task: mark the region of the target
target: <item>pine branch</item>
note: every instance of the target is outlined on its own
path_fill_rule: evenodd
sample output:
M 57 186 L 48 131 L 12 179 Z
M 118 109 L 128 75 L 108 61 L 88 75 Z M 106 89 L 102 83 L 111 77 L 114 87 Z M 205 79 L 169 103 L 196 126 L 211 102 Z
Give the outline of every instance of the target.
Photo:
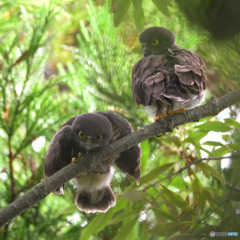
M 229 93 L 218 99 L 213 98 L 206 104 L 187 111 L 187 114 L 177 114 L 170 117 L 162 118 L 159 122 L 155 122 L 140 129 L 116 141 L 105 147 L 97 153 L 89 153 L 78 159 L 78 162 L 70 164 L 53 175 L 35 186 L 20 198 L 10 204 L 0 211 L 0 227 L 2 227 L 14 218 L 25 211 L 57 188 L 61 186 L 65 183 L 83 172 L 89 172 L 92 163 L 99 163 L 103 160 L 111 157 L 116 154 L 128 149 L 136 145 L 145 140 L 165 132 L 172 131 L 176 127 L 191 122 L 196 122 L 203 118 L 211 116 L 215 116 L 223 110 L 240 101 L 240 89 Z

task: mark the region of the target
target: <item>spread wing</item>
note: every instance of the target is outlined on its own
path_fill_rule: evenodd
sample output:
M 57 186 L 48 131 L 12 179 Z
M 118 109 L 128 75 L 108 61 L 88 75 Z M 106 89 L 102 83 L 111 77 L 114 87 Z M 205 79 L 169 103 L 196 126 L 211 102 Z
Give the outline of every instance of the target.
M 72 127 L 69 125 L 65 125 L 57 132 L 51 142 L 45 157 L 44 170 L 44 175 L 47 177 L 51 176 L 62 168 L 71 163 L 71 158 L 72 150 L 74 146 L 73 131 Z
M 139 145 L 137 145 L 121 153 L 119 157 L 115 161 L 116 166 L 122 171 L 129 174 L 131 176 L 136 179 L 138 185 L 140 181 L 140 163 L 141 149 Z M 108 120 L 112 123 L 113 133 L 113 137 L 112 142 L 125 136 L 131 133 L 132 132 L 132 128 L 126 119 L 123 118 L 114 112 L 110 111 L 109 111 L 105 113 L 103 112 L 98 112 L 98 113 L 103 115 L 108 118 Z
M 134 101 L 137 105 L 141 104 L 147 106 L 153 104 L 156 100 L 160 100 L 167 104 L 171 104 L 172 100 L 183 102 L 189 100 L 189 91 L 192 93 L 197 94 L 201 91 L 206 89 L 206 77 L 203 69 L 205 65 L 201 57 L 192 51 L 183 49 L 184 50 L 178 49 L 174 50 L 169 50 L 168 54 L 152 55 L 143 58 L 132 68 L 132 89 Z

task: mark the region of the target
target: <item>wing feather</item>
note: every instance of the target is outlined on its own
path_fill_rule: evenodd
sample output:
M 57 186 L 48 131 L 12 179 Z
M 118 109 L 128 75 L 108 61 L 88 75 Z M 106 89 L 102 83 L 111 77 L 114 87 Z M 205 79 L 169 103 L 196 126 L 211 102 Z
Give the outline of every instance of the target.
M 62 168 L 71 163 L 71 158 L 72 150 L 74 146 L 74 141 L 73 136 L 74 136 L 72 127 L 69 125 L 67 125 L 63 127 L 56 133 L 51 142 L 45 157 L 44 170 L 44 175 L 47 177 L 51 176 Z
M 136 180 L 139 185 L 140 177 L 140 163 L 141 149 L 139 145 L 137 145 L 121 153 L 120 154 L 120 155 L 115 161 L 116 166 L 122 171 L 129 174 L 131 176 L 136 179 Z M 109 111 L 105 113 L 101 112 L 99 113 L 101 114 L 108 118 L 112 125 L 113 131 L 113 135 L 112 142 L 117 140 L 131 133 L 132 132 L 132 128 L 126 119 L 123 118 L 115 112 Z

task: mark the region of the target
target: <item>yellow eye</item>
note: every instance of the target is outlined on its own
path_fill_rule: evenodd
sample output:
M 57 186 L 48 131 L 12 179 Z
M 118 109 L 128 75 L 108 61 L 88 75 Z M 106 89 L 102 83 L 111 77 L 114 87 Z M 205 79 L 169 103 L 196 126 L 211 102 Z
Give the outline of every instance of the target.
M 100 141 L 102 139 L 102 135 L 97 135 L 96 137 L 95 135 L 95 140 L 98 141 Z
M 85 134 L 84 133 L 80 131 L 79 133 L 79 137 L 83 139 L 84 137 L 85 139 Z
M 151 43 L 153 46 L 157 45 L 159 41 L 157 40 L 152 40 Z

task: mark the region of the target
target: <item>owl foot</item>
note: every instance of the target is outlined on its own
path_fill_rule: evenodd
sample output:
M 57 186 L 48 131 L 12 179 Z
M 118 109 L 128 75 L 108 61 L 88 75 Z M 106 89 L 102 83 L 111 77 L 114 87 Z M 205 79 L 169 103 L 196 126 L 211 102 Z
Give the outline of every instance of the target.
M 113 159 L 112 158 L 108 158 L 107 161 L 110 163 L 112 163 Z
M 87 174 L 88 173 L 85 172 L 81 173 L 81 174 L 76 176 L 75 178 L 77 179 L 81 177 L 82 176 L 86 176 Z
M 175 115 L 173 114 L 184 113 L 185 115 L 186 111 L 186 108 L 182 108 L 175 111 L 173 111 L 170 107 L 167 112 L 167 115 L 170 116 Z
M 165 112 L 161 114 L 158 114 L 154 119 L 155 122 L 158 122 L 161 118 L 169 116 L 165 113 Z
M 71 162 L 73 163 L 78 161 L 77 160 L 76 158 L 72 158 Z
M 99 173 L 94 174 L 98 177 L 99 177 L 103 174 Z
M 78 158 L 82 156 L 82 153 L 80 151 L 78 154 Z

